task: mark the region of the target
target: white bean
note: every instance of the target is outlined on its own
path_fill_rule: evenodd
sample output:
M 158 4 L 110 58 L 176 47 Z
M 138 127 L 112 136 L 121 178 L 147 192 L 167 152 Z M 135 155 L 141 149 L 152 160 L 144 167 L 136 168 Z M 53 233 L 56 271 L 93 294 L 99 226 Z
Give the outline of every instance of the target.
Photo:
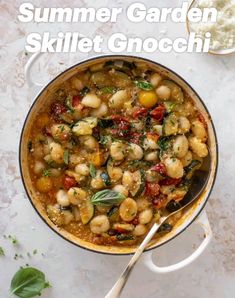
M 133 234 L 136 236 L 140 236 L 144 235 L 147 231 L 147 230 L 146 226 L 142 224 L 138 224 L 134 229 Z
M 109 104 L 110 108 L 119 109 L 121 109 L 123 107 L 124 103 L 127 99 L 128 98 L 127 91 L 125 90 L 120 90 L 118 91 L 114 94 L 112 96 L 109 100 Z
M 75 172 L 84 176 L 89 176 L 89 167 L 84 163 L 82 164 L 80 164 L 76 165 L 75 170 Z
M 113 142 L 110 147 L 110 154 L 113 159 L 119 161 L 123 160 L 125 156 L 125 146 L 122 142 L 116 141 L 117 142 Z
M 198 120 L 194 120 L 193 122 L 192 120 L 191 128 L 193 133 L 197 138 L 203 142 L 205 142 L 207 139 L 207 132 L 202 122 Z
M 146 150 L 150 149 L 153 150 L 158 149 L 158 145 L 157 142 L 150 137 L 145 137 L 147 138 L 144 138 L 143 144 L 143 148 Z
M 42 172 L 45 168 L 45 164 L 44 163 L 40 161 L 36 161 L 34 165 L 34 173 L 37 174 L 37 175 L 42 173 Z
M 208 150 L 206 144 L 204 143 L 196 137 L 195 136 L 193 137 L 189 137 L 189 145 L 193 152 L 200 157 L 202 157 L 202 158 L 207 156 L 208 154 Z
M 58 204 L 64 207 L 69 206 L 70 204 L 70 203 L 67 192 L 63 190 L 59 190 L 56 195 L 56 197 Z
M 180 116 L 178 120 L 179 127 L 178 128 L 178 133 L 182 134 L 185 133 L 189 132 L 190 128 L 190 123 L 188 119 L 184 116 Z
M 73 187 L 69 189 L 67 193 L 68 194 L 68 198 L 71 204 L 77 205 L 78 204 L 82 201 L 84 201 L 87 197 L 87 192 L 80 188 L 76 187 Z
M 54 139 L 62 141 L 64 141 L 68 139 L 70 135 L 71 130 L 69 126 L 66 124 L 53 124 L 51 127 L 51 133 Z
M 96 109 L 100 107 L 101 103 L 101 99 L 95 94 L 89 93 L 87 93 L 83 98 L 81 102 L 84 106 L 93 108 L 97 108 Z
M 95 117 L 100 117 L 98 118 L 105 116 L 108 112 L 108 108 L 106 104 L 105 103 L 101 103 L 100 107 L 91 111 L 91 115 Z
M 101 234 L 107 232 L 109 230 L 110 226 L 109 220 L 107 216 L 105 215 L 98 215 L 91 220 L 90 224 L 90 228 L 93 233 L 97 234 Z
M 156 89 L 156 93 L 161 100 L 167 100 L 169 99 L 171 95 L 171 91 L 169 87 L 165 86 L 161 86 Z
M 169 157 L 164 160 L 164 163 L 166 167 L 167 174 L 169 177 L 177 179 L 182 177 L 184 173 L 184 171 L 183 166 L 180 160 L 176 158 L 171 158 Z
M 75 77 L 74 76 L 71 80 L 71 83 L 72 87 L 80 91 L 81 90 L 82 90 L 84 86 L 82 82 L 82 81 Z
M 143 150 L 139 145 L 132 143 L 131 142 L 128 148 L 128 159 L 131 160 L 141 160 L 143 157 Z
M 70 223 L 70 222 L 74 220 L 74 215 L 68 210 L 64 210 L 61 212 L 64 216 L 64 224 L 66 225 Z
M 98 146 L 98 142 L 97 141 L 93 136 L 89 135 L 85 136 L 80 136 L 79 139 L 80 142 L 82 146 L 83 146 L 87 149 L 91 150 L 95 150 Z
M 115 185 L 112 189 L 115 191 L 120 193 L 127 197 L 128 196 L 128 192 L 127 188 L 120 184 L 119 185 Z
M 142 211 L 149 207 L 151 204 L 146 198 L 139 198 L 136 200 L 137 206 L 138 211 Z
M 149 182 L 155 182 L 159 180 L 159 174 L 155 171 L 147 170 L 146 173 L 146 181 Z
M 64 150 L 63 148 L 60 144 L 53 142 L 51 143 L 50 144 L 50 153 L 51 157 L 56 163 L 60 164 L 64 162 Z
M 162 79 L 162 77 L 157 73 L 153 73 L 155 74 L 152 74 L 150 78 L 150 82 L 153 86 L 154 87 L 156 88 L 159 84 Z
M 131 198 L 126 198 L 121 204 L 119 208 L 119 214 L 122 219 L 123 220 L 128 222 L 132 221 L 135 217 L 137 213 L 137 205 L 135 201 Z
M 174 139 L 173 144 L 173 151 L 176 157 L 181 158 L 185 156 L 188 151 L 188 147 L 189 147 L 188 143 L 188 139 L 183 135 L 179 135 Z
M 92 177 L 91 183 L 91 187 L 95 189 L 101 189 L 105 187 L 103 180 L 100 175 L 102 172 L 99 170 L 98 170 L 95 177 L 93 179 Z
M 122 178 L 122 183 L 126 188 L 130 190 L 131 189 L 132 189 L 134 182 L 133 176 L 131 172 L 129 171 L 124 171 Z
M 192 161 L 192 152 L 190 151 L 188 151 L 184 157 L 180 159 L 183 165 L 183 167 L 185 167 L 189 165 Z
M 153 214 L 152 209 L 148 208 L 150 209 L 142 210 L 144 211 L 140 212 L 138 219 L 139 217 L 139 223 L 141 224 L 145 224 L 149 223 L 152 219 L 153 218 Z
M 146 153 L 144 157 L 145 160 L 148 161 L 157 161 L 158 159 L 158 152 L 156 151 L 151 151 L 153 152 Z

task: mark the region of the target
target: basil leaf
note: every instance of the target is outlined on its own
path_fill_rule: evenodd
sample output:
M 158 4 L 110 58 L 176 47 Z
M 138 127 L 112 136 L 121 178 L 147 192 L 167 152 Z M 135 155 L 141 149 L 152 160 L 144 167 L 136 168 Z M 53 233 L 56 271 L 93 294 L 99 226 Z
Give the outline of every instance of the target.
M 117 90 L 117 88 L 115 87 L 109 86 L 111 87 L 104 87 L 100 89 L 100 92 L 103 94 L 114 94 Z
M 119 204 L 122 201 L 127 197 L 118 192 L 112 190 L 106 189 L 101 191 L 100 191 L 95 194 L 91 197 L 91 202 L 93 205 L 97 205 L 110 206 Z
M 67 166 L 69 163 L 69 151 L 67 150 L 64 151 L 64 157 L 63 155 L 64 161 L 64 162 Z
M 138 88 L 145 90 L 153 90 L 153 85 L 147 81 L 143 80 L 136 80 L 138 81 L 134 81 L 134 82 Z
M 96 174 L 96 169 L 94 165 L 92 164 L 91 163 L 89 168 L 90 176 L 93 178 L 95 178 Z
M 10 293 L 22 298 L 29 298 L 34 297 L 38 295 L 41 295 L 41 291 L 46 288 L 50 286 L 48 282 L 46 282 L 44 273 L 40 271 L 35 268 L 29 267 L 25 268 L 22 268 L 16 272 L 12 279 L 10 289 Z

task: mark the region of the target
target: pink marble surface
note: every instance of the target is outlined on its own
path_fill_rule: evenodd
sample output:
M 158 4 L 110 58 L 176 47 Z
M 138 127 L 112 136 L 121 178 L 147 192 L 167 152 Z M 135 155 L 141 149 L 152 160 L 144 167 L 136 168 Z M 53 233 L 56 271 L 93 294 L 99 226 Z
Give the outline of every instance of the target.
M 34 90 L 29 90 L 24 77 L 24 66 L 29 57 L 24 52 L 25 37 L 27 33 L 49 31 L 55 33 L 61 30 L 77 31 L 92 36 L 99 33 L 103 36 L 107 36 L 114 32 L 124 32 L 129 36 L 138 35 L 144 37 L 166 35 L 173 37 L 187 36 L 184 24 L 131 24 L 122 16 L 117 24 L 39 24 L 22 24 L 16 20 L 19 4 L 24 1 L 0 1 L 0 194 L 0 246 L 4 247 L 7 256 L 0 258 L 0 297 L 7 297 L 11 277 L 20 265 L 30 264 L 43 270 L 53 286 L 51 289 L 45 291 L 43 297 L 70 297 L 103 297 L 118 276 L 129 257 L 120 257 L 104 256 L 84 251 L 66 242 L 50 231 L 34 211 L 27 199 L 20 178 L 18 162 L 18 144 L 23 121 L 32 102 Z M 216 183 L 206 208 L 212 227 L 214 237 L 209 247 L 199 259 L 183 270 L 165 275 L 158 275 L 151 272 L 142 264 L 138 264 L 124 292 L 122 297 L 172 297 L 181 298 L 185 297 L 226 298 L 233 297 L 235 292 L 235 207 L 235 159 L 234 155 L 235 141 L 234 135 L 235 123 L 235 103 L 234 99 L 235 89 L 235 56 L 219 57 L 202 54 L 163 54 L 159 53 L 151 54 L 141 53 L 141 56 L 153 59 L 173 69 L 189 81 L 202 97 L 211 112 L 217 131 L 220 151 L 220 164 Z M 168 264 L 188 255 L 199 241 L 202 234 L 194 228 L 190 228 L 182 236 L 156 251 L 156 257 L 161 264 Z M 40 70 L 44 82 L 68 66 L 91 54 L 59 55 L 36 66 L 36 71 Z M 39 1 L 30 1 L 38 6 L 95 6 L 125 6 L 134 1 L 115 0 L 111 1 L 68 1 Z M 16 235 L 20 244 L 16 247 L 2 237 L 5 234 Z M 29 258 L 26 254 L 36 248 L 39 254 Z M 23 259 L 14 260 L 15 252 L 23 254 Z M 158 0 L 159 6 L 165 4 L 170 5 L 172 1 Z M 156 1 L 148 0 L 148 7 L 156 5 Z M 174 1 L 178 4 L 183 1 Z

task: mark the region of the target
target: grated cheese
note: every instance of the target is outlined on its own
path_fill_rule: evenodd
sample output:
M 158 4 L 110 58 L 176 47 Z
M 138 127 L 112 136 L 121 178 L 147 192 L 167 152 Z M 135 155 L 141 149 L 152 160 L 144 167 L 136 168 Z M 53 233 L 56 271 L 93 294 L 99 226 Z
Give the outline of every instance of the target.
M 235 47 L 235 0 L 199 0 L 196 7 L 201 9 L 214 7 L 218 10 L 217 20 L 215 23 L 209 22 L 205 23 L 201 22 L 197 23 L 191 23 L 190 25 L 191 31 L 194 31 L 199 38 L 204 38 L 206 32 L 211 32 L 211 40 L 210 49 L 213 50 L 231 49 L 231 48 Z

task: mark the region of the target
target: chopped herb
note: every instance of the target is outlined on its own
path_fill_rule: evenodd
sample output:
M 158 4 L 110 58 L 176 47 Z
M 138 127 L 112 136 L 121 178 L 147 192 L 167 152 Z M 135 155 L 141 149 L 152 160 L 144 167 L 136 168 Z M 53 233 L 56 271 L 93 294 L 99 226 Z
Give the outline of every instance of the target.
M 51 170 L 50 169 L 47 169 L 43 170 L 43 176 L 48 177 L 52 176 L 51 175 Z
M 66 150 L 64 152 L 64 162 L 67 166 L 69 163 L 69 152 L 70 151 Z
M 34 249 L 33 251 L 33 255 L 37 254 L 37 249 Z
M 27 255 L 30 259 L 31 258 L 31 254 L 28 252 L 27 251 Z
M 94 165 L 92 164 L 91 163 L 89 168 L 90 176 L 93 178 L 95 178 L 96 174 L 96 169 Z
M 100 138 L 99 143 L 103 145 L 106 145 L 107 144 L 109 140 L 108 136 L 105 136 L 101 135 Z
M 65 128 L 64 125 L 60 125 L 58 128 L 62 131 L 60 132 L 64 132 Z
M 162 152 L 167 150 L 169 147 L 170 138 L 168 137 L 160 137 L 158 141 L 157 142 L 160 148 L 160 149 Z
M 74 109 L 72 105 L 72 96 L 70 95 L 66 98 L 65 103 L 66 107 L 68 108 L 71 113 L 74 113 Z
M 19 243 L 15 236 L 8 235 L 8 239 L 13 243 L 11 244 L 17 245 Z
M 100 92 L 104 94 L 114 94 L 117 90 L 117 88 L 115 87 L 110 87 L 112 86 L 108 87 L 104 87 L 100 89 Z
M 134 81 L 135 85 L 139 88 L 145 90 L 151 90 L 153 89 L 153 85 L 149 82 L 144 80 L 138 80 Z
M 1 246 L 0 248 L 0 256 L 5 256 L 5 253 L 3 248 Z
M 90 90 L 88 87 L 84 87 L 80 92 L 80 94 L 83 98 L 88 92 L 89 94 Z

